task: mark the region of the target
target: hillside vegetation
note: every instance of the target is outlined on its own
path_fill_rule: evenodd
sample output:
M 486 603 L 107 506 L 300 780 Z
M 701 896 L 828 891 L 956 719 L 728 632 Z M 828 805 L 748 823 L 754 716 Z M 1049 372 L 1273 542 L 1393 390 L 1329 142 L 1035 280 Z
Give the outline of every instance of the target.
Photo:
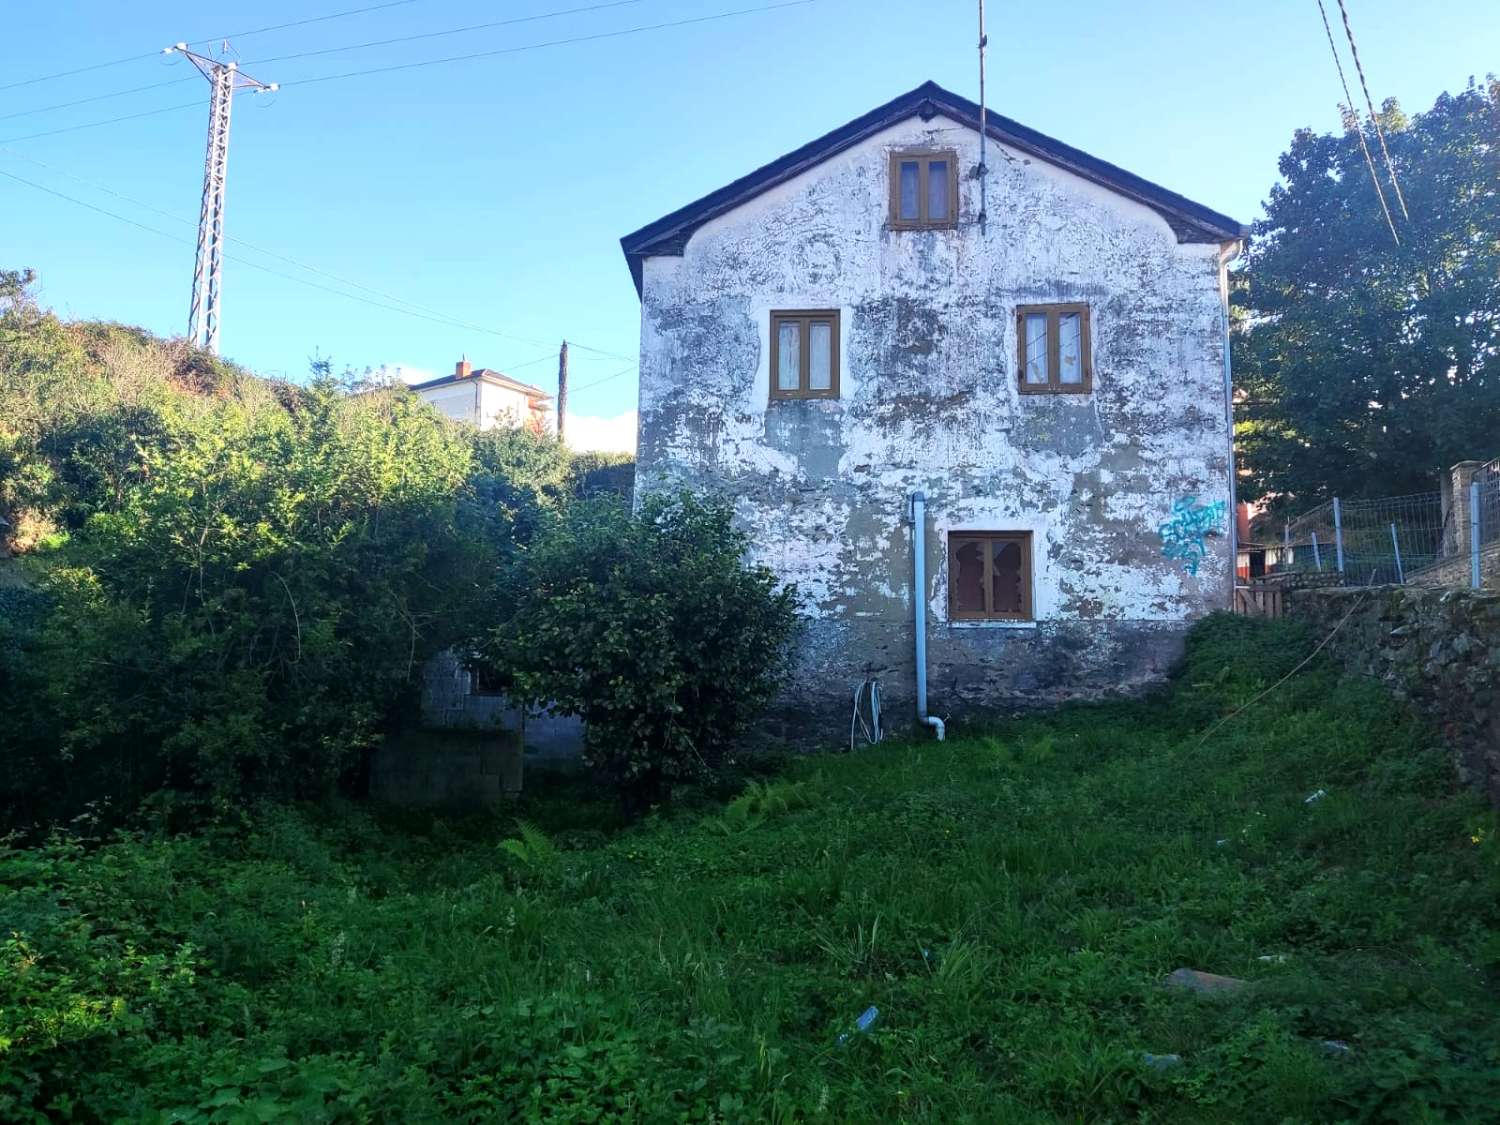
M 0 607 L 0 702 L 7 716 L 6 768 L 0 776 L 0 822 L 39 825 L 84 813 L 118 822 L 149 801 L 167 801 L 192 821 L 221 816 L 244 800 L 358 792 L 366 751 L 414 712 L 415 670 L 436 650 L 475 641 L 509 608 L 492 594 L 509 560 L 577 491 L 572 458 L 555 440 L 519 431 L 477 432 L 445 422 L 406 389 L 365 387 L 321 373 L 304 385 L 267 381 L 175 342 L 116 325 L 62 322 L 30 300 L 21 275 L 0 275 L 0 528 L 8 554 L 20 554 Z
M 0 911 L 12 933 L 0 947 L 0 1119 L 148 1121 L 1112 1121 L 1207 1122 L 1491 1120 L 1499 1099 L 1500 840 L 1475 799 L 1456 791 L 1431 735 L 1375 690 L 1316 663 L 1202 743 L 1202 732 L 1297 663 L 1307 644 L 1294 628 L 1215 618 L 1194 633 L 1188 660 L 1168 693 L 1141 703 L 1072 708 L 945 744 L 923 741 L 807 761 L 750 781 L 726 807 L 709 798 L 622 828 L 613 803 L 566 779 L 501 818 L 454 820 L 279 809 L 205 835 L 176 836 L 151 828 L 91 841 L 87 825 L 0 859 Z M 1245 990 L 1215 998 L 1166 990 L 1162 979 L 1183 965 L 1248 979 Z M 854 1022 L 872 1004 L 880 1015 L 864 1033 Z

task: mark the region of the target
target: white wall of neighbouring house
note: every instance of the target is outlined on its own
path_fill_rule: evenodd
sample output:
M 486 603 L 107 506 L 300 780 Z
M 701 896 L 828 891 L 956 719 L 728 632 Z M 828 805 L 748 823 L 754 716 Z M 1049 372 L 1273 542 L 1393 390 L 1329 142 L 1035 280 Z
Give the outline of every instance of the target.
M 476 381 L 450 384 L 415 392 L 425 401 L 432 405 L 448 419 L 474 425 L 479 425 L 478 389 L 480 383 Z
M 529 423 L 531 415 L 528 397 L 520 391 L 486 382 L 479 382 L 479 415 L 478 424 L 481 429 L 487 429 L 497 425 L 514 427 Z

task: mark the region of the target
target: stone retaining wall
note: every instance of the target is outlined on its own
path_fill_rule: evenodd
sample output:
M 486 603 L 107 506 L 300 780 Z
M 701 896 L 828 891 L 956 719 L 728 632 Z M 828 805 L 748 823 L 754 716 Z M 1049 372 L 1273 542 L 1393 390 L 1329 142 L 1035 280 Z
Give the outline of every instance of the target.
M 1406 578 L 1411 585 L 1437 587 L 1470 587 L 1472 580 L 1472 557 L 1466 550 L 1463 554 L 1453 556 L 1411 573 Z M 1480 564 L 1481 584 L 1488 589 L 1500 589 L 1500 539 L 1482 547 L 1480 551 Z
M 1500 594 L 1471 590 L 1443 590 L 1406 587 L 1301 589 L 1288 593 L 1288 615 L 1306 622 L 1318 638 L 1327 635 L 1346 614 L 1352 614 L 1327 647 L 1349 671 L 1378 678 L 1398 697 L 1409 701 L 1442 729 L 1454 753 L 1460 779 L 1485 791 L 1491 803 L 1500 809 Z

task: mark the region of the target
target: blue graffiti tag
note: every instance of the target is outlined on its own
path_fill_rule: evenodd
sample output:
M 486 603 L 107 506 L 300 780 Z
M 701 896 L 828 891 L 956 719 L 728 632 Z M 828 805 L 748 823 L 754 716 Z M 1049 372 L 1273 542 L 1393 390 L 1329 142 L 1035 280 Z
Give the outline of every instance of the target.
M 1173 502 L 1173 517 L 1159 525 L 1159 533 L 1163 541 L 1162 554 L 1169 559 L 1181 559 L 1189 574 L 1196 576 L 1201 561 L 1207 556 L 1206 535 L 1217 533 L 1226 513 L 1226 505 L 1222 500 L 1200 505 L 1196 496 L 1188 496 Z

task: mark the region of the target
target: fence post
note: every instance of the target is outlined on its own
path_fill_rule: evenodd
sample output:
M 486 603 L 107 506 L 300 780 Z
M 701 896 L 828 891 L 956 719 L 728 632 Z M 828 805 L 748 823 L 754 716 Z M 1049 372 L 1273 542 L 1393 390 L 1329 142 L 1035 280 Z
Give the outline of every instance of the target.
M 1345 570 L 1344 546 L 1343 542 L 1340 499 L 1334 496 L 1332 504 L 1335 534 L 1336 558 L 1337 569 L 1342 574 Z
M 1285 570 L 1289 569 L 1291 565 L 1291 547 L 1290 528 L 1289 521 L 1284 521 L 1284 528 L 1283 549 L 1280 560 L 1280 569 Z
M 1316 569 L 1322 571 L 1322 567 L 1321 558 L 1317 536 L 1315 530 L 1311 534 L 1311 543 Z
M 1469 513 L 1471 568 L 1471 586 L 1476 589 L 1481 587 L 1480 549 L 1481 542 L 1480 512 L 1480 482 L 1477 478 L 1472 480 L 1469 487 Z
M 1399 545 L 1396 523 L 1392 522 L 1390 528 L 1393 546 L 1398 583 L 1404 585 L 1404 572 Z

